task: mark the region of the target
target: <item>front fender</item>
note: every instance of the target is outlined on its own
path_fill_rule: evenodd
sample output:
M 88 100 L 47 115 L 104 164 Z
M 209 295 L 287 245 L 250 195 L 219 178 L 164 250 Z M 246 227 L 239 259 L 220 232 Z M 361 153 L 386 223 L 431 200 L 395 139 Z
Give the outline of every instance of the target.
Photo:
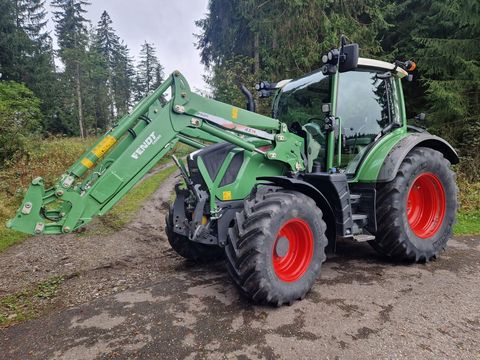
M 256 179 L 265 185 L 264 181 L 275 186 L 281 187 L 285 189 L 297 191 L 306 195 L 313 199 L 322 211 L 327 228 L 326 234 L 329 242 L 328 249 L 335 252 L 336 237 L 343 235 L 345 226 L 349 227 L 351 229 L 353 225 L 352 222 L 351 217 L 345 221 L 341 216 L 337 216 L 333 204 L 334 201 L 330 201 L 325 194 L 320 191 L 320 187 L 315 186 L 304 179 L 296 179 L 283 176 L 273 176 L 269 177 L 260 177 Z M 340 202 L 340 200 L 337 192 L 329 186 L 327 191 L 329 191 L 330 195 Z M 337 176 L 343 176 L 340 174 L 334 174 Z M 328 186 L 327 181 L 323 184 Z M 339 212 L 339 215 L 344 213 Z

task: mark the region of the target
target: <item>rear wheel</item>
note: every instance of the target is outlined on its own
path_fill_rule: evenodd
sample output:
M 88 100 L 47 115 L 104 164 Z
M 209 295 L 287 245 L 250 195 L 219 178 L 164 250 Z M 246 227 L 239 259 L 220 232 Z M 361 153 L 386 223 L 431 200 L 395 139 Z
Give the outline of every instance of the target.
M 166 227 L 165 228 L 169 243 L 175 252 L 186 259 L 198 262 L 204 262 L 217 260 L 223 257 L 223 249 L 215 245 L 209 245 L 193 242 L 187 238 L 189 237 L 178 234 L 173 231 L 173 210 L 171 206 L 165 218 Z
M 395 178 L 392 182 L 378 186 L 377 209 L 378 229 L 375 240 L 371 242 L 372 246 L 380 252 L 397 260 L 418 261 L 426 261 L 435 257 L 440 250 L 444 249 L 451 234 L 456 215 L 457 203 L 457 188 L 455 182 L 455 176 L 448 162 L 440 152 L 432 149 L 419 147 L 411 151 L 403 161 Z
M 311 198 L 297 192 L 283 191 L 259 192 L 254 198 L 245 201 L 243 211 L 237 213 L 235 226 L 229 230 L 229 241 L 225 249 L 228 270 L 231 277 L 242 293 L 256 302 L 273 304 L 278 306 L 285 303 L 290 304 L 298 299 L 302 299 L 312 287 L 320 272 L 321 265 L 325 259 L 325 248 L 327 244 L 327 239 L 325 235 L 326 226 L 322 219 L 322 212 Z

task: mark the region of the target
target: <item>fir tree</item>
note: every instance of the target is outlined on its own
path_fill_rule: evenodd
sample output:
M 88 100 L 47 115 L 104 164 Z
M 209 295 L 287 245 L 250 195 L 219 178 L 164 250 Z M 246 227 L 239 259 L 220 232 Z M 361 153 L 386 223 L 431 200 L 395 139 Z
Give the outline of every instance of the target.
M 118 48 L 116 60 L 114 64 L 114 73 L 113 84 L 112 84 L 115 97 L 115 102 L 117 106 L 117 112 L 119 116 L 121 116 L 128 112 L 129 109 L 132 105 L 132 95 L 134 83 L 135 70 L 132 58 L 131 58 L 129 50 L 126 44 L 121 43 Z
M 132 82 L 133 70 L 133 65 L 130 57 L 128 48 L 115 33 L 110 17 L 106 11 L 104 11 L 97 26 L 95 38 L 95 44 L 94 48 L 100 55 L 107 74 L 106 80 L 108 93 L 110 99 L 111 121 L 116 116 L 123 114 L 127 111 L 130 104 Z
M 394 26 L 388 35 L 384 37 L 382 43 L 386 51 L 390 52 L 390 59 L 414 59 L 418 64 L 418 69 L 415 73 L 414 82 L 403 87 L 406 93 L 407 109 L 410 117 L 422 111 L 427 111 L 427 124 L 430 130 L 446 138 L 459 148 L 462 156 L 471 156 L 480 160 L 477 150 L 480 145 L 480 106 L 480 51 L 478 45 L 480 41 L 480 3 L 475 0 L 434 1 L 428 0 L 406 0 L 395 3 L 396 11 L 386 19 Z
M 84 84 L 82 84 L 85 73 L 85 65 L 87 62 L 86 51 L 86 47 L 88 39 L 87 26 L 88 20 L 83 16 L 87 11 L 83 8 L 90 3 L 83 0 L 53 0 L 52 5 L 59 10 L 53 12 L 55 24 L 55 29 L 60 49 L 59 54 L 65 66 L 64 77 L 75 89 L 74 98 L 75 102 L 69 105 L 76 108 L 79 133 L 82 138 L 86 136 L 83 102 Z
M 160 64 L 156 55 L 155 47 L 147 42 L 145 42 L 142 46 L 140 53 L 140 60 L 137 68 L 136 87 L 136 98 L 140 99 L 149 94 L 163 81 L 163 68 Z
M 242 59 L 243 64 L 250 63 L 249 75 L 253 75 L 257 78 L 267 78 L 273 81 L 300 75 L 320 67 L 322 53 L 338 45 L 340 35 L 345 34 L 352 41 L 361 42 L 363 56 L 381 52 L 380 43 L 377 38 L 378 33 L 389 27 L 384 18 L 392 9 L 382 0 L 366 0 L 334 2 L 327 0 L 299 1 L 229 0 L 210 0 L 209 5 L 209 14 L 203 19 L 196 22 L 201 32 L 198 36 L 198 45 L 203 63 L 212 70 L 211 83 L 222 86 L 222 79 L 227 79 L 226 74 L 219 73 L 226 70 L 224 65 L 235 59 Z M 219 97 L 220 101 L 230 101 L 226 98 Z M 236 97 L 242 96 L 237 89 Z

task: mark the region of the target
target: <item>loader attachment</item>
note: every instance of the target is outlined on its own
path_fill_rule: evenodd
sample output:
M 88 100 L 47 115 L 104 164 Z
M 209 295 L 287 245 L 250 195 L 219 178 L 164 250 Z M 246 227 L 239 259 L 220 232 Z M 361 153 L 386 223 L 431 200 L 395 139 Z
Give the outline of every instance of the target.
M 43 180 L 39 177 L 33 181 L 15 217 L 6 224 L 8 228 L 30 234 L 56 234 L 69 233 L 90 222 L 93 217 L 104 214 L 110 209 L 162 159 L 179 141 L 195 148 L 202 148 L 207 143 L 229 142 L 247 151 L 263 154 L 267 160 L 285 162 L 293 172 L 305 169 L 302 157 L 303 139 L 287 130 L 286 126 L 273 119 L 193 94 L 186 80 L 179 72 L 174 72 L 162 85 L 149 96 L 143 99 L 137 106 L 102 137 L 74 164 L 68 169 L 52 187 L 45 189 Z M 267 152 L 258 149 L 255 144 L 260 139 L 272 144 L 271 150 Z M 165 101 L 166 93 L 171 88 L 171 100 Z
M 175 81 L 173 75 L 151 95 L 141 101 L 132 111 L 123 118 L 74 164 L 60 178 L 51 188 L 45 189 L 43 179 L 39 178 L 33 180 L 15 217 L 7 223 L 7 227 L 29 234 L 55 234 L 68 233 L 89 222 L 94 216 L 104 214 L 115 204 L 181 139 L 176 136 L 181 134 L 173 128 L 171 120 L 171 99 L 168 103 L 164 99 L 164 94 L 171 87 L 179 87 L 178 91 L 188 91 L 188 84 L 184 81 Z

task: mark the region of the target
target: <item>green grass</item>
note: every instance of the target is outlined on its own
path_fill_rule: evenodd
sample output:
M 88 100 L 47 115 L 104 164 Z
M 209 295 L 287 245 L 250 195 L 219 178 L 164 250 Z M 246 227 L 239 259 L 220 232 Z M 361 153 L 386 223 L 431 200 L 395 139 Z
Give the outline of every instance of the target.
M 480 235 L 480 181 L 469 181 L 459 174 L 457 181 L 459 189 L 459 201 L 460 205 L 457 218 L 457 223 L 454 228 L 454 235 Z
M 94 142 L 93 138 L 82 140 L 78 138 L 54 138 L 41 140 L 32 138 L 29 144 L 28 156 L 23 157 L 11 163 L 6 167 L 0 170 L 0 252 L 15 244 L 18 244 L 30 236 L 6 228 L 5 225 L 7 221 L 15 215 L 15 212 L 21 203 L 24 194 L 32 179 L 38 176 L 43 177 L 48 183 L 52 182 Z
M 118 230 L 128 223 L 140 208 L 145 200 L 149 198 L 158 188 L 162 182 L 177 170 L 176 166 L 171 166 L 164 169 L 158 173 L 149 177 L 133 189 L 109 212 L 101 218 L 101 225 L 89 228 L 79 236 L 92 235 L 106 235 Z M 28 235 L 8 229 L 1 223 L 0 230 L 0 253 L 12 245 L 20 243 L 30 236 Z
M 58 289 L 65 280 L 65 277 L 61 276 L 55 276 L 27 290 L 25 290 L 12 294 L 0 298 L 0 326 L 5 326 L 37 317 L 40 312 L 40 309 L 48 305 L 52 299 L 56 297 Z
M 47 184 L 51 184 L 74 162 L 94 143 L 95 139 L 91 138 L 84 140 L 77 138 L 60 138 L 56 137 L 42 140 L 32 139 L 28 155 L 8 164 L 6 168 L 0 169 L 0 253 L 11 246 L 20 243 L 30 236 L 6 228 L 5 223 L 15 215 L 15 211 L 21 203 L 23 196 L 31 181 L 35 177 L 40 176 L 44 178 Z M 129 219 L 128 215 L 120 213 L 129 210 L 124 201 L 124 208 L 118 211 L 116 207 L 110 212 L 110 217 L 105 218 L 106 222 L 118 227 L 125 224 L 125 218 Z M 178 157 L 182 157 L 191 152 L 192 148 L 183 144 L 177 144 L 174 150 L 161 159 L 160 164 L 171 162 L 171 153 L 175 153 Z M 139 205 L 131 204 L 131 208 L 138 209 Z M 135 202 L 135 195 L 131 200 Z M 141 194 L 137 194 L 141 199 Z
M 0 224 L 0 252 L 1 252 L 13 245 L 21 242 L 27 238 L 29 237 L 29 235 L 17 232 L 6 228 L 4 224 Z
M 472 211 L 474 212 L 467 213 L 459 212 L 457 219 L 457 223 L 454 228 L 454 235 L 480 235 L 480 211 Z

